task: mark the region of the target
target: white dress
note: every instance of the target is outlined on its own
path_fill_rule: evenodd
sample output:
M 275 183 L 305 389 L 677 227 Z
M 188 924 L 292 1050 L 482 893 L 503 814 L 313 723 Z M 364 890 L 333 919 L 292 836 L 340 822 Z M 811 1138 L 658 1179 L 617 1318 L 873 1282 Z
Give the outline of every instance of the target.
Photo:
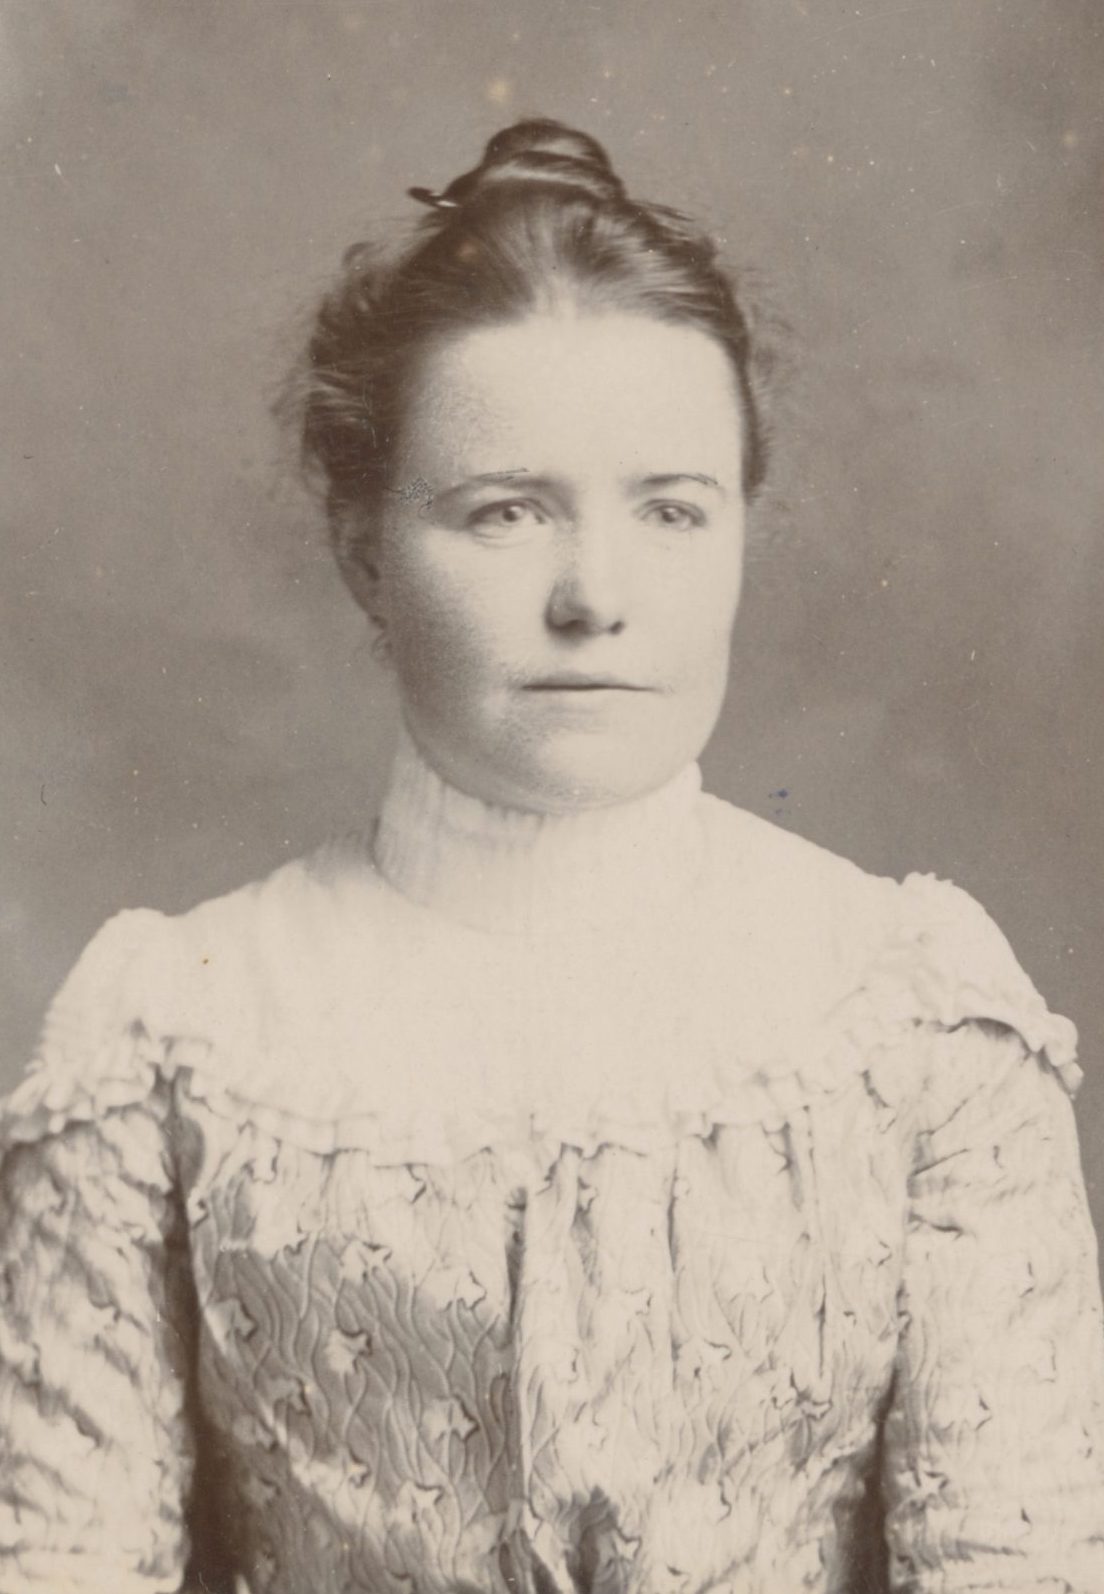
M 831 1594 L 1104 1591 L 1104 1349 L 1097 1268 L 1069 1099 L 1077 1080 L 1072 1026 L 1049 1014 L 990 920 L 969 896 L 929 877 L 882 880 L 701 792 L 696 768 L 639 803 L 552 820 L 496 810 L 448 789 L 403 745 L 379 825 L 178 918 L 128 911 L 96 936 L 52 1006 L 38 1060 L 5 1107 L 0 1177 L 0 1592 L 177 1589 L 204 1534 L 256 1594 L 569 1594 Z

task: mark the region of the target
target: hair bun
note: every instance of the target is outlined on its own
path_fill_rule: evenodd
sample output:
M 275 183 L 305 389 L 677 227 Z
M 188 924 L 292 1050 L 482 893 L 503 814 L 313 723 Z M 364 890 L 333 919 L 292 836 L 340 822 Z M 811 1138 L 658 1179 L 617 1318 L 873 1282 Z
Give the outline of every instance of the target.
M 602 145 L 591 136 L 550 119 L 529 119 L 505 128 L 488 141 L 480 165 L 456 178 L 439 194 L 420 187 L 408 190 L 411 196 L 438 209 L 451 210 L 468 206 L 484 194 L 509 183 L 544 184 L 581 191 L 594 200 L 606 202 L 624 200 L 625 190 Z

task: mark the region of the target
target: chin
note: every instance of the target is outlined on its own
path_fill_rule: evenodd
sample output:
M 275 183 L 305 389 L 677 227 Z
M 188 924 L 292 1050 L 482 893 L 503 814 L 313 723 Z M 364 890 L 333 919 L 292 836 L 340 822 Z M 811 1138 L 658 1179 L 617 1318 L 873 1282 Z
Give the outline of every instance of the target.
M 543 750 L 543 755 L 521 761 L 510 760 L 513 766 L 504 780 L 500 803 L 541 812 L 566 812 L 604 807 L 633 800 L 661 787 L 694 760 L 698 753 L 694 747 L 671 748 L 665 757 L 657 746 L 622 748 L 603 742 L 569 750 L 563 747 Z

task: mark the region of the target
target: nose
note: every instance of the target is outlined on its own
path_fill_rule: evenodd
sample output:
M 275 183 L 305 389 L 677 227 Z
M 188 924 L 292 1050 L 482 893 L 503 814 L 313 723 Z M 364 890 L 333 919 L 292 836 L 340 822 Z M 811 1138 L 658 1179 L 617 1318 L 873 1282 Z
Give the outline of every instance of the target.
M 627 602 L 625 548 L 616 528 L 609 524 L 577 523 L 564 531 L 559 564 L 546 610 L 547 623 L 554 630 L 588 635 L 606 633 L 617 634 L 625 628 Z

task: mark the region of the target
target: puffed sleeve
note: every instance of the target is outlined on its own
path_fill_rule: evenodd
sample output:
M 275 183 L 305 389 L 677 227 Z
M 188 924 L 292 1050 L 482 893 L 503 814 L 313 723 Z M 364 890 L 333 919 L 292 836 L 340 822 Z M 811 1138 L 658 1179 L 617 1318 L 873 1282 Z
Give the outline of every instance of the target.
M 924 910 L 915 943 L 924 1005 L 913 1035 L 923 1087 L 917 1092 L 900 1300 L 901 1330 L 893 1398 L 885 1429 L 885 1488 L 892 1588 L 903 1594 L 962 1594 L 980 1590 L 1040 1594 L 1100 1594 L 1104 1587 L 1104 1339 L 1096 1246 L 1083 1183 L 1071 1098 L 1078 1079 L 1072 1025 L 1050 1016 L 983 909 L 957 888 L 913 877 L 913 889 Z
M 190 1309 L 185 1237 L 174 1186 L 169 1093 L 127 987 L 162 922 L 158 914 L 126 913 L 109 922 L 89 946 L 52 1005 L 35 1064 L 2 1109 L 0 1128 L 0 1593 L 110 1591 L 117 1594 L 148 1594 L 180 1588 L 187 1558 L 185 1508 L 193 1462 L 188 1418 Z

